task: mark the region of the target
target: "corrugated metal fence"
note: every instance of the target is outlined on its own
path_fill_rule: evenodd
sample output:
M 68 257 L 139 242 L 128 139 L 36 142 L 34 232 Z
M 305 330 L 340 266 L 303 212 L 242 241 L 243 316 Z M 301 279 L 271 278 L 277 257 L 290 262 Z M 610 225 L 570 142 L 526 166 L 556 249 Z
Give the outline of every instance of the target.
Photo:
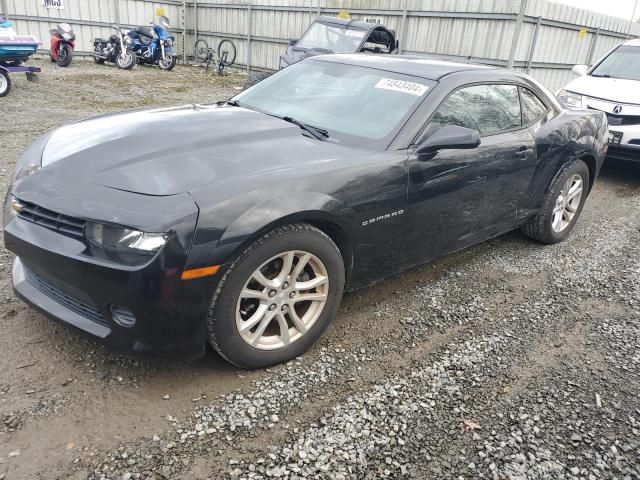
M 398 33 L 403 52 L 449 59 L 503 66 L 529 72 L 552 89 L 560 88 L 570 77 L 570 68 L 575 64 L 590 64 L 617 44 L 630 37 L 640 36 L 640 24 L 542 0 L 226 0 L 224 4 L 214 0 L 64 0 L 64 10 L 45 8 L 42 0 L 0 0 L 0 5 L 16 23 L 19 32 L 37 34 L 44 42 L 48 42 L 48 30 L 61 20 L 72 24 L 78 35 L 78 51 L 89 51 L 93 37 L 108 35 L 110 23 L 117 22 L 126 27 L 148 23 L 155 19 L 159 8 L 169 17 L 177 34 L 179 51 L 187 57 L 192 56 L 195 39 L 203 36 L 212 46 L 223 37 L 233 39 L 238 48 L 238 64 L 264 70 L 276 68 L 279 54 L 285 49 L 289 38 L 298 38 L 316 15 L 337 15 L 344 10 L 352 18 L 381 22 Z

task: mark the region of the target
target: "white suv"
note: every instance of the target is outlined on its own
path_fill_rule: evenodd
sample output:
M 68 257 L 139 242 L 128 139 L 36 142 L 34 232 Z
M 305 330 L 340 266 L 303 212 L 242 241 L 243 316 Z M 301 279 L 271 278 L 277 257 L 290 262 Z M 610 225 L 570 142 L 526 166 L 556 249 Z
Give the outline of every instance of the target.
M 573 74 L 580 75 L 556 94 L 562 104 L 569 108 L 596 109 L 607 113 L 609 127 L 609 146 L 608 157 L 613 158 L 640 162 L 640 38 L 622 43 L 609 52 L 591 68 L 584 65 L 573 66 Z

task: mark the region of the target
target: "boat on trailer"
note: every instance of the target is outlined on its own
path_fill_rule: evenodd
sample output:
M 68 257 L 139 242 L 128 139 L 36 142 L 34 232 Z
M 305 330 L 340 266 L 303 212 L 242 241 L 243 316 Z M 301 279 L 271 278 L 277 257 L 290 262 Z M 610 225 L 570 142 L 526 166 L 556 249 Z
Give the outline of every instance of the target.
M 35 54 L 40 43 L 36 37 L 31 35 L 18 35 L 13 28 L 13 24 L 0 16 L 0 63 L 5 64 L 19 65 Z
M 35 36 L 27 35 L 18 35 L 13 28 L 13 24 L 0 16 L 0 97 L 8 96 L 11 86 L 10 73 L 25 73 L 29 81 L 37 81 L 36 73 L 41 71 L 40 67 L 27 66 L 23 66 L 22 63 L 29 59 L 32 55 L 36 53 L 37 49 L 40 44 Z

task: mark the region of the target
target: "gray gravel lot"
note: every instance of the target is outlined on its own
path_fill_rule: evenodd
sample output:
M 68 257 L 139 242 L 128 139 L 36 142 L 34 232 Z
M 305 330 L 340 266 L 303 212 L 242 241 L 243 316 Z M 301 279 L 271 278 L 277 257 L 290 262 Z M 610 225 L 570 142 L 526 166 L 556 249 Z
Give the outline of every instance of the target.
M 3 248 L 0 256 L 0 479 L 232 479 L 289 478 L 345 479 L 402 478 L 431 479 L 640 479 L 640 165 L 607 164 L 569 241 L 553 246 L 541 246 L 515 232 L 345 297 L 337 319 L 319 343 L 304 356 L 285 365 L 256 372 L 238 371 L 211 353 L 200 361 L 182 364 L 159 364 L 123 357 L 58 326 L 21 304 L 11 292 L 9 277 L 11 258 Z M 11 97 L 0 101 L 0 179 L 5 189 L 18 153 L 40 133 L 59 124 L 102 113 L 143 106 L 207 102 L 230 97 L 245 80 L 240 74 L 221 78 L 185 66 L 169 73 L 147 68 L 127 72 L 78 62 L 66 71 L 43 63 L 46 70 L 37 86 L 18 79 Z

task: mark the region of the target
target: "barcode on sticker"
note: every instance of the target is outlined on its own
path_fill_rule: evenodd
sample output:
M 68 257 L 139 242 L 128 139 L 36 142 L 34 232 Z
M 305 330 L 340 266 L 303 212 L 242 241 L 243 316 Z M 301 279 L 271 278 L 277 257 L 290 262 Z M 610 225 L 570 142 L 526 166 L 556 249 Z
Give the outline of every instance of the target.
M 396 91 L 410 94 L 418 96 L 421 96 L 428 91 L 428 87 L 424 85 L 418 83 L 400 80 L 388 79 L 382 79 L 374 86 L 377 88 Z

